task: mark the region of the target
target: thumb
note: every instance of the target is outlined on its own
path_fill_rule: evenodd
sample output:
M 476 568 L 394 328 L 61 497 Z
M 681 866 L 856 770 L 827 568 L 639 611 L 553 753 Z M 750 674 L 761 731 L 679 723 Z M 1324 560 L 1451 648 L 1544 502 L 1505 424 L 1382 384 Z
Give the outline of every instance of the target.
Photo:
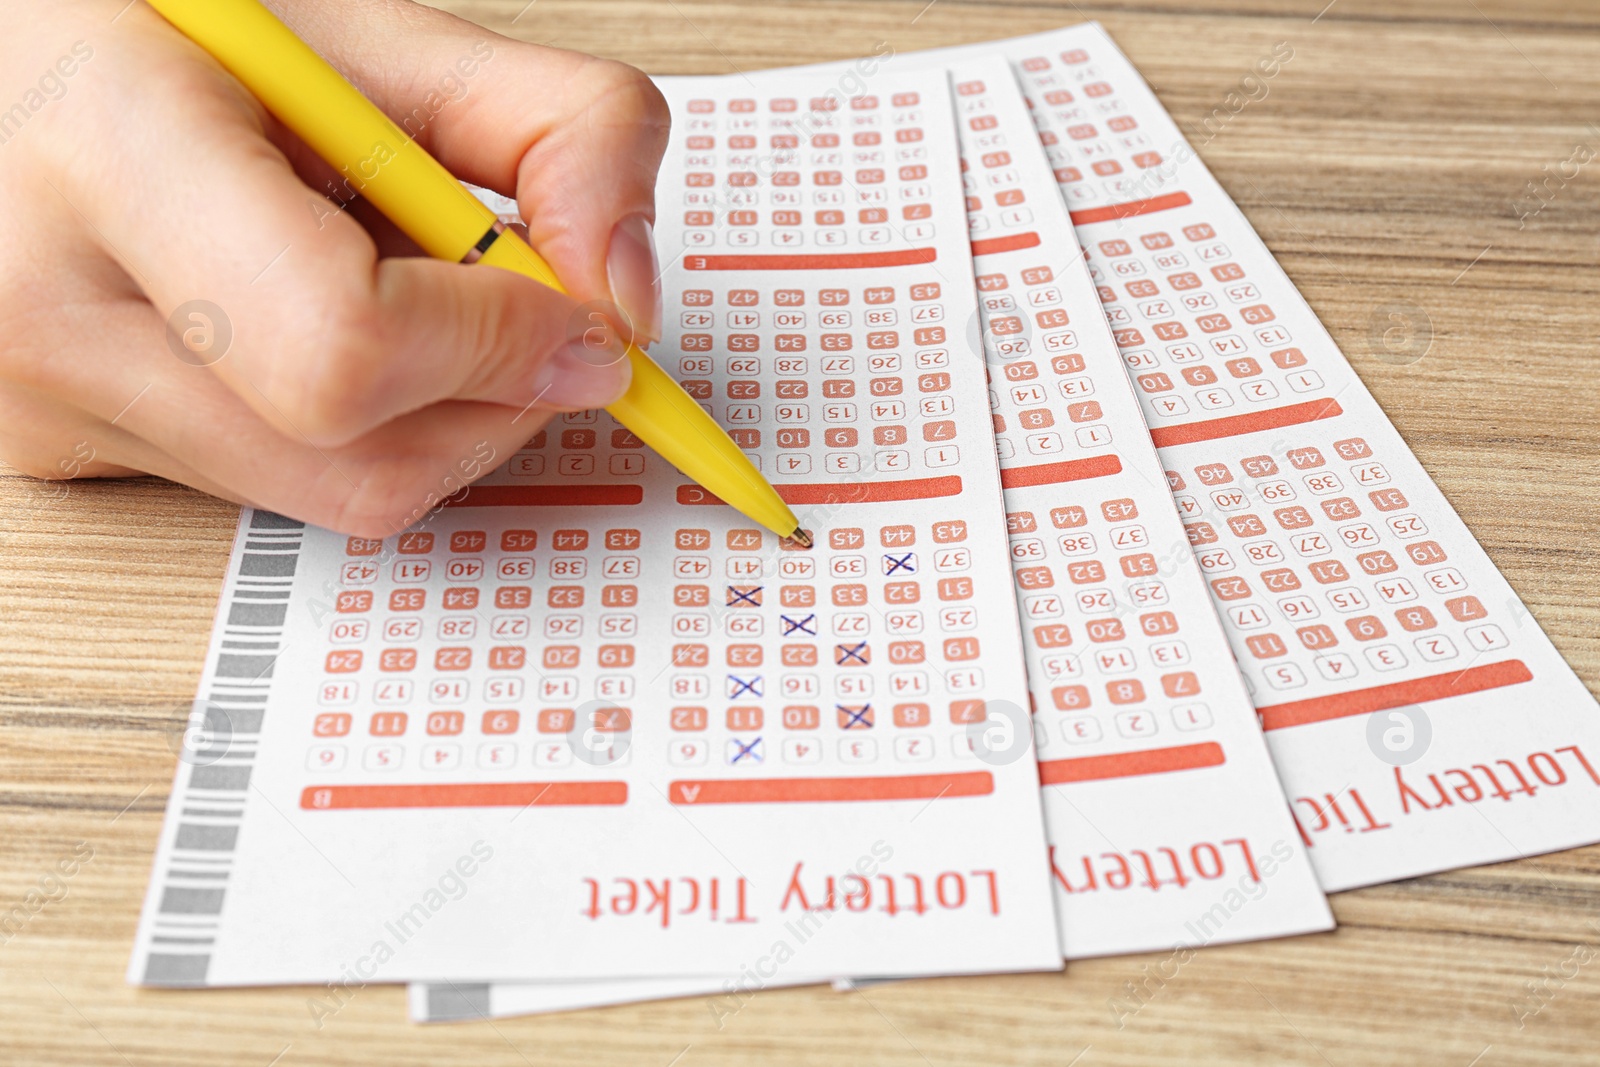
M 264 418 L 320 447 L 343 446 L 400 417 L 448 400 L 480 401 L 505 406 L 507 419 L 516 423 L 535 405 L 545 409 L 578 410 L 608 406 L 625 392 L 631 381 L 631 363 L 609 328 L 597 327 L 591 312 L 567 296 L 513 272 L 410 256 L 376 260 L 367 271 L 335 269 L 307 273 L 298 284 L 301 297 L 274 303 L 278 315 L 272 336 L 255 338 L 257 364 L 271 369 L 251 391 L 237 390 L 249 401 L 256 392 L 266 400 Z
M 532 242 L 579 302 L 612 300 L 641 342 L 661 336 L 660 273 L 653 242 L 655 177 L 667 140 L 671 120 L 664 100 L 645 74 L 625 64 L 508 39 L 448 14 L 408 2 L 356 0 L 268 0 L 284 20 L 459 178 L 517 197 Z

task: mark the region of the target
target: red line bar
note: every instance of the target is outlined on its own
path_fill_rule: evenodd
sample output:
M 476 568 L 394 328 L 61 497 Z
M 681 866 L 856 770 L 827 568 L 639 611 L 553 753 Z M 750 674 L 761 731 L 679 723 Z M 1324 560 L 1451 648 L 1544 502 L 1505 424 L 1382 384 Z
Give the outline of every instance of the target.
M 1331 418 L 1344 414 L 1336 400 L 1328 398 L 1263 411 L 1169 427 L 1151 427 L 1150 432 L 1153 443 L 1158 447 L 1186 444 L 1236 436 Z
M 1041 239 L 1036 232 L 1023 233 L 972 241 L 970 247 L 974 257 L 1036 247 L 1040 245 Z
M 557 507 L 599 505 L 632 505 L 643 501 L 643 489 L 638 485 L 473 485 L 460 498 L 448 498 L 444 506 L 458 508 L 541 506 Z
M 1188 205 L 1192 202 L 1190 196 L 1182 191 L 1156 197 L 1070 212 L 1073 223 L 1078 225 L 1124 218 L 1152 213 Z
M 1373 711 L 1448 698 L 1532 681 L 1533 675 L 1521 660 L 1508 660 L 1411 680 L 1382 685 L 1329 696 L 1260 707 L 1258 713 L 1264 730 L 1272 730 L 1364 714 Z
M 847 269 L 926 264 L 936 261 L 936 249 L 932 247 L 879 252 L 810 254 L 685 255 L 683 264 L 686 270 L 778 270 Z
M 1129 777 L 1224 765 L 1225 755 L 1219 744 L 1209 742 L 1110 755 L 1042 761 L 1038 764 L 1041 786 L 1073 782 Z
M 963 796 L 981 796 L 993 793 L 993 777 L 987 770 L 913 776 L 731 780 L 680 780 L 669 783 L 668 796 L 673 804 L 825 802 L 879 800 L 930 799 Z
M 959 495 L 962 490 L 962 480 L 958 475 L 892 481 L 839 483 L 776 484 L 778 494 L 787 504 L 846 504 L 934 498 Z M 699 485 L 681 485 L 676 492 L 677 503 L 691 505 L 718 505 L 726 503 Z
M 300 807 L 305 810 L 342 810 L 359 809 L 621 805 L 627 801 L 628 788 L 625 782 L 602 781 L 598 782 L 535 782 L 354 786 L 308 786 L 301 792 Z
M 1011 488 L 1063 483 L 1117 474 L 1123 469 L 1118 455 L 1106 455 L 1046 464 L 1001 469 L 1001 483 L 1003 488 Z

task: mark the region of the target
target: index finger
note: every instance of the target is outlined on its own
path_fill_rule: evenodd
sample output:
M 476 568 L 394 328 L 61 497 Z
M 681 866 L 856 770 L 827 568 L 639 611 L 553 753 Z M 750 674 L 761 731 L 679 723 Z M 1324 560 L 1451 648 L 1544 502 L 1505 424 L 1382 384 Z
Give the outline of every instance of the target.
M 655 179 L 671 125 L 666 103 L 647 76 L 626 64 L 511 40 L 445 13 L 418 7 L 314 6 L 289 12 L 292 26 L 459 178 L 517 197 L 533 243 L 574 295 L 584 301 L 609 297 L 622 307 L 637 335 L 660 338 L 659 271 L 653 245 Z

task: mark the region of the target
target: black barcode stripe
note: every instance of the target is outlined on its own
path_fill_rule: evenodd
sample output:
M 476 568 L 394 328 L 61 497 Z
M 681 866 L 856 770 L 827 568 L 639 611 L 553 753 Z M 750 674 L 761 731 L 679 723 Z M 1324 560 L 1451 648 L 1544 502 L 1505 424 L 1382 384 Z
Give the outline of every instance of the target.
M 143 980 L 147 985 L 206 986 L 215 940 L 243 820 L 250 777 L 259 748 L 256 741 L 270 694 L 273 668 L 284 649 L 291 591 L 305 535 L 305 525 L 270 512 L 251 510 L 245 516 L 228 601 L 220 610 L 222 628 L 211 658 L 208 682 L 196 704 L 204 729 L 214 741 L 183 756 L 191 765 L 185 780 L 169 862 L 162 872 Z

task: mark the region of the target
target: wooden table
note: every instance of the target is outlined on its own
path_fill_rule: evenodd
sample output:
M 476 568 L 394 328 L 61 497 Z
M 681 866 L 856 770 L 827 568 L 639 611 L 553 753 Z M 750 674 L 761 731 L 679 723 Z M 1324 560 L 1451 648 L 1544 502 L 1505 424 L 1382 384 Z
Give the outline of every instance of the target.
M 11 909 L 74 846 L 94 852 L 55 900 L 0 947 L 0 1062 L 24 1064 L 557 1064 L 655 1067 L 758 1063 L 945 1064 L 1480 1064 L 1593 1062 L 1600 1025 L 1600 847 L 1338 895 L 1337 933 L 1202 951 L 1119 1030 L 1107 1002 L 1160 956 L 1076 963 L 1066 975 L 909 982 L 847 996 L 820 989 L 761 993 L 721 1028 L 699 999 L 460 1027 L 410 1027 L 398 989 L 367 988 L 318 1030 L 305 1003 L 315 989 L 188 992 L 135 991 L 122 982 L 172 770 L 175 739 L 195 688 L 237 512 L 185 487 L 145 480 L 73 485 L 64 495 L 0 468 L 0 913 Z M 1595 501 L 1599 496 L 1600 175 L 1584 169 L 1523 225 L 1523 190 L 1585 145 L 1600 149 L 1600 26 L 1595 10 L 1560 0 L 1334 0 L 1264 0 L 1142 0 L 1127 12 L 1112 6 L 970 0 L 760 3 L 690 0 L 462 0 L 446 5 L 499 31 L 625 59 L 655 73 L 719 73 L 854 55 L 885 39 L 902 51 L 1101 19 L 1182 124 L 1203 118 L 1275 42 L 1293 44 L 1293 62 L 1201 152 L 1291 274 L 1420 457 L 1582 677 L 1600 683 L 1600 579 Z M 1386 363 L 1376 305 L 1406 304 L 1422 360 Z M 1517 1005 L 1543 1007 L 1519 1023 Z

